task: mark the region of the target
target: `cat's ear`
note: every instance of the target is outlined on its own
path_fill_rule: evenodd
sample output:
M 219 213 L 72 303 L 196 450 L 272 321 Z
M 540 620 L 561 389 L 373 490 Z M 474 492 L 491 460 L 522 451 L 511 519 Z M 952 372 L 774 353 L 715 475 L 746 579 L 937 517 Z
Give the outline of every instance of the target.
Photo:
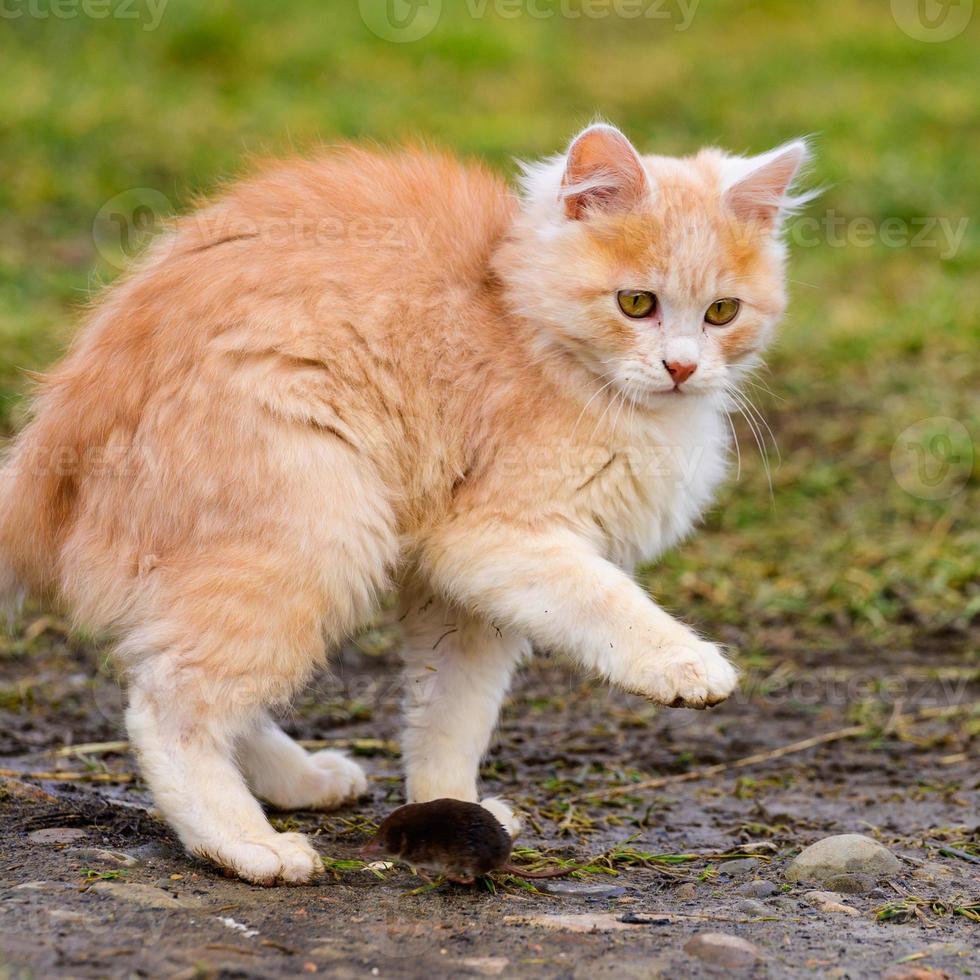
M 592 212 L 624 211 L 631 209 L 646 192 L 647 178 L 638 154 L 628 139 L 615 127 L 604 124 L 595 124 L 582 131 L 571 143 L 566 155 L 560 195 L 566 218 L 579 221 Z
M 791 196 L 790 188 L 809 154 L 806 142 L 802 139 L 784 145 L 762 155 L 750 158 L 730 158 L 726 163 L 724 199 L 729 208 L 739 220 L 776 227 L 784 214 L 808 200 L 811 195 Z

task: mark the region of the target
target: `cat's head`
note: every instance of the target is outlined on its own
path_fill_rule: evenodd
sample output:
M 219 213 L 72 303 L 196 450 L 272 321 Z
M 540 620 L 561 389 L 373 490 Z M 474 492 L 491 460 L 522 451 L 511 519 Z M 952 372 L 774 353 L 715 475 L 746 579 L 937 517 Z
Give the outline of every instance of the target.
M 623 134 L 609 125 L 593 125 L 577 135 L 564 155 L 525 168 L 524 197 L 511 239 L 500 250 L 495 264 L 511 304 L 539 329 L 543 352 L 565 349 L 600 380 L 616 386 L 641 403 L 655 406 L 665 398 L 721 391 L 754 361 L 785 307 L 784 251 L 779 228 L 786 211 L 804 200 L 790 196 L 790 187 L 808 153 L 801 140 L 756 157 L 742 159 L 709 148 L 690 158 L 640 156 Z

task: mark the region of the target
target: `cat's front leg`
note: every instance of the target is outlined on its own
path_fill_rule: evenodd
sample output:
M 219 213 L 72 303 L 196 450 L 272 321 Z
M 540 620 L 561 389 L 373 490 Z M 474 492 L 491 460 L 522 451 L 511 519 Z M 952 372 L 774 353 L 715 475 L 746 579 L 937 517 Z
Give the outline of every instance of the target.
M 478 773 L 516 664 L 530 652 L 526 639 L 444 602 L 427 583 L 417 581 L 403 591 L 401 601 L 404 636 L 404 722 L 403 749 L 409 802 L 422 802 L 445 797 L 472 802 L 478 801 Z M 496 816 L 513 837 L 519 829 L 519 821 L 504 800 L 486 799 L 479 801 Z
M 530 530 L 498 520 L 491 522 L 458 521 L 430 540 L 426 553 L 426 570 L 439 587 L 490 619 L 530 637 L 537 646 L 566 653 L 589 671 L 595 672 L 620 687 L 665 705 L 704 708 L 726 700 L 737 687 L 737 671 L 720 650 L 658 607 L 628 575 L 596 553 L 588 542 L 564 528 Z

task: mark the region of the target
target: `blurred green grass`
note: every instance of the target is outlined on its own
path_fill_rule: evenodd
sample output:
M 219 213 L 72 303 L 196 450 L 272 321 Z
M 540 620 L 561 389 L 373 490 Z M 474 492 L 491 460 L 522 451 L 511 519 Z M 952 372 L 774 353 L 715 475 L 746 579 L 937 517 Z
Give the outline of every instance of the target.
M 828 188 L 807 218 L 906 222 L 929 218 L 967 223 L 958 249 L 936 230 L 933 244 L 840 243 L 798 224 L 792 264 L 793 302 L 763 382 L 771 390 L 748 389 L 776 433 L 783 461 L 773 462 L 772 495 L 752 437 L 741 422 L 742 466 L 699 534 L 646 575 L 651 590 L 669 606 L 754 653 L 790 648 L 975 651 L 980 606 L 980 498 L 975 477 L 946 499 L 932 500 L 896 480 L 891 457 L 906 428 L 924 419 L 953 418 L 966 425 L 970 440 L 953 449 L 952 472 L 971 472 L 966 456 L 980 433 L 980 244 L 976 163 L 980 156 L 980 15 L 954 40 L 928 44 L 902 33 L 885 2 L 703 2 L 685 31 L 672 20 L 571 16 L 581 5 L 540 1 L 532 8 L 555 16 L 503 16 L 495 4 L 447 3 L 432 33 L 415 43 L 390 43 L 368 31 L 356 5 L 297 0 L 285 8 L 250 0 L 166 4 L 154 30 L 144 0 L 141 21 L 27 15 L 5 19 L 0 30 L 0 277 L 0 425 L 9 432 L 23 416 L 26 371 L 50 364 L 71 336 L 79 306 L 116 273 L 94 247 L 93 218 L 105 202 L 129 188 L 154 188 L 178 211 L 240 170 L 249 155 L 286 152 L 345 137 L 389 141 L 420 135 L 513 172 L 513 158 L 552 153 L 597 113 L 623 126 L 644 150 L 683 154 L 711 142 L 738 151 L 760 151 L 803 132 L 816 136 L 815 182 Z

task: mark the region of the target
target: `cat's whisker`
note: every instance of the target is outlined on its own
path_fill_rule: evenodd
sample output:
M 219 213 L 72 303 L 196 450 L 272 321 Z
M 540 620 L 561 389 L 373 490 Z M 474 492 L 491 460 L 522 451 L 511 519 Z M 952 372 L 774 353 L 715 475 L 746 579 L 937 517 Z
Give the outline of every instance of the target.
M 617 430 L 620 416 L 626 404 L 627 396 L 626 389 L 620 387 L 618 394 L 620 404 L 618 408 L 612 424 L 612 428 L 614 432 Z
M 746 406 L 754 415 L 761 427 L 764 427 L 772 443 L 776 457 L 777 467 L 782 464 L 781 453 L 775 435 L 768 422 L 762 413 L 745 392 L 739 390 L 739 395 L 743 400 Z
M 732 433 L 736 453 L 737 463 L 736 481 L 740 481 L 742 464 L 740 448 L 738 437 L 730 412 L 726 411 L 724 414 Z
M 616 381 L 614 373 L 613 377 L 599 388 L 588 400 L 583 407 L 572 428 L 571 432 L 575 433 L 585 413 L 592 401 Z M 600 381 L 608 377 L 613 372 L 608 372 L 597 379 Z
M 616 390 L 616 396 L 609 399 L 607 404 L 598 418 L 589 438 L 590 442 L 596 435 L 607 413 L 612 406 L 618 402 L 622 394 L 622 388 Z
M 766 474 L 770 498 L 774 503 L 774 495 L 771 470 L 769 463 L 769 459 L 765 444 L 757 424 L 752 416 L 746 409 L 742 394 L 736 388 L 728 386 L 728 392 L 738 412 L 745 419 L 759 451 L 761 460 Z
M 742 379 L 742 383 L 748 384 L 766 395 L 780 402 L 785 403 L 786 399 L 771 389 L 768 385 L 752 376 L 747 376 Z

